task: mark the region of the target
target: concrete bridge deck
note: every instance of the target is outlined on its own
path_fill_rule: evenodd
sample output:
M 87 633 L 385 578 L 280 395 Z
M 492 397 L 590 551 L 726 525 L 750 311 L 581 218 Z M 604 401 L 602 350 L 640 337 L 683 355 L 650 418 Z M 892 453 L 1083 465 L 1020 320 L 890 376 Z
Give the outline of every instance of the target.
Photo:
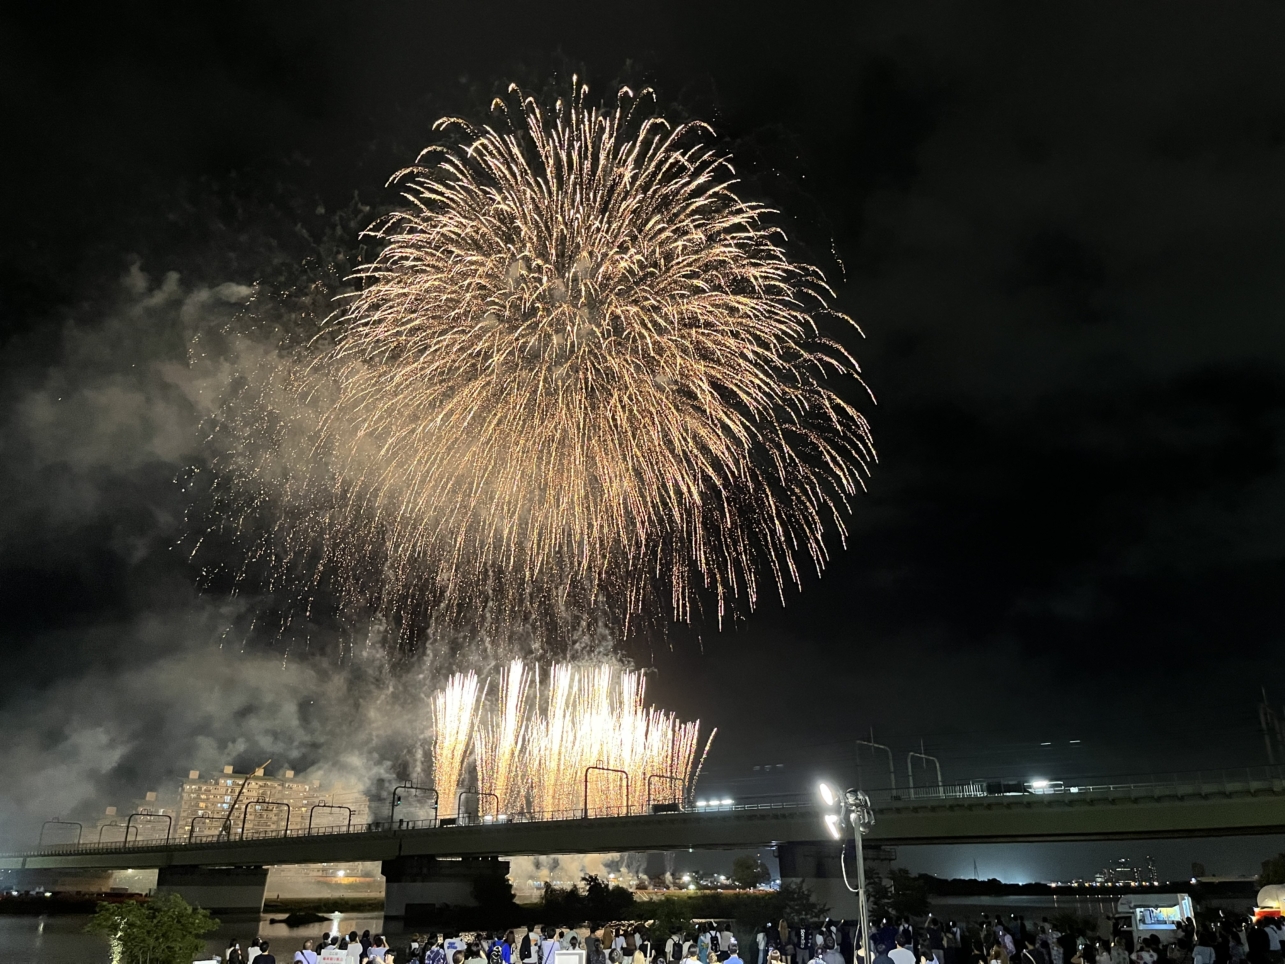
M 820 809 L 810 804 L 788 801 L 628 816 L 564 815 L 563 819 L 505 821 L 451 827 L 430 822 L 394 827 L 386 824 L 350 831 L 328 828 L 279 834 L 168 840 L 54 845 L 0 854 L 0 869 L 134 869 L 191 866 L 238 866 L 416 858 L 452 858 L 695 849 L 729 849 L 821 840 L 824 836 Z M 1075 793 L 985 795 L 910 799 L 874 794 L 876 825 L 867 839 L 874 844 L 905 845 L 1129 839 L 1285 833 L 1285 780 L 1249 781 L 1211 785 L 1171 783 L 1085 789 Z

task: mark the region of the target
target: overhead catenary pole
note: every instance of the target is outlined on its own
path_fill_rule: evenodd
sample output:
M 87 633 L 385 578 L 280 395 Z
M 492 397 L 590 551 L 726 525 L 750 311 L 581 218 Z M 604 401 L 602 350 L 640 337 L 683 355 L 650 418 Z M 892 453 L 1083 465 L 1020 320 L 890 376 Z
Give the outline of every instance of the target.
M 230 807 L 222 829 L 221 834 L 226 836 L 230 841 L 231 837 L 231 826 L 232 816 L 243 794 L 248 781 L 253 774 L 247 774 L 243 780 L 236 797 Z M 261 771 L 265 771 L 267 766 L 272 762 L 270 758 L 260 767 L 255 769 L 254 773 Z
M 870 736 L 870 740 L 857 740 L 855 744 L 859 747 L 864 745 L 875 750 L 883 750 L 888 756 L 890 783 L 889 790 L 895 796 L 896 787 L 894 758 L 893 753 L 890 747 L 874 742 L 874 737 L 873 728 L 871 728 Z M 859 760 L 859 749 L 858 752 L 858 762 Z
M 921 739 L 921 752 L 910 751 L 907 756 L 908 786 L 910 797 L 914 798 L 913 769 L 913 758 L 919 758 L 925 761 L 925 766 L 929 761 L 935 766 L 937 777 L 937 786 L 939 795 L 945 793 L 939 759 L 923 752 L 923 743 Z

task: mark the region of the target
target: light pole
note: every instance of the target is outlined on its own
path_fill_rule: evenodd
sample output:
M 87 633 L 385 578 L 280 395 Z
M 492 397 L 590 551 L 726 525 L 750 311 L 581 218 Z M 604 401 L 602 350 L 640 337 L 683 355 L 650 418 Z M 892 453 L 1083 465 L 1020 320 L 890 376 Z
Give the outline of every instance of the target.
M 864 870 L 863 837 L 874 826 L 874 813 L 868 797 L 864 792 L 850 788 L 840 796 L 825 783 L 821 783 L 818 788 L 823 803 L 834 811 L 824 814 L 824 822 L 832 837 L 841 841 L 841 866 L 845 886 L 858 894 L 861 937 L 862 957 L 866 964 L 870 962 L 870 937 L 868 919 Z M 848 882 L 846 870 L 846 844 L 843 840 L 843 827 L 845 823 L 851 826 L 854 834 L 857 869 L 857 884 L 855 888 Z

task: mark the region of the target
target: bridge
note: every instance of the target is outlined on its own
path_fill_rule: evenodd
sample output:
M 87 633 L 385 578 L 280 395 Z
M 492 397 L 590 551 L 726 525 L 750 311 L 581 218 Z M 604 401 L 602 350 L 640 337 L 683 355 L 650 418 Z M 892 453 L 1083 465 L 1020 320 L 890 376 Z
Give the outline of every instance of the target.
M 805 880 L 818 896 L 839 910 L 849 901 L 840 879 L 837 843 L 825 839 L 821 809 L 808 800 L 796 798 L 630 815 L 613 812 L 584 812 L 492 818 L 460 817 L 460 822 L 429 820 L 370 824 L 362 828 L 301 828 L 282 834 L 267 832 L 125 842 L 58 844 L 0 855 L 0 870 L 158 868 L 158 890 L 174 890 L 210 909 L 259 911 L 268 865 L 380 860 L 387 881 L 386 914 L 396 917 L 410 903 L 468 903 L 474 878 L 508 871 L 501 856 L 777 847 L 783 878 Z M 1285 833 L 1285 780 L 1275 774 L 1258 780 L 1249 772 L 1242 780 L 1212 779 L 1109 783 L 1032 791 L 969 785 L 871 793 L 877 821 L 867 840 L 872 844 L 896 845 L 1105 840 Z

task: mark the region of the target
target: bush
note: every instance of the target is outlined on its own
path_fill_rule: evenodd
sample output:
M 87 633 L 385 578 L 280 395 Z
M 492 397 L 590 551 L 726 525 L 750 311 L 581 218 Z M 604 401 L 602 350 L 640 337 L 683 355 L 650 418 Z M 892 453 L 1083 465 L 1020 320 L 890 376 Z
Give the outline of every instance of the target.
M 166 894 L 152 898 L 148 902 L 100 903 L 94 916 L 86 927 L 87 931 L 107 934 L 112 941 L 119 964 L 188 964 L 204 950 L 203 936 L 219 927 L 219 922 L 203 909 L 193 908 L 179 894 Z
M 649 931 L 654 941 L 663 949 L 664 941 L 674 934 L 688 934 L 692 929 L 692 914 L 691 901 L 682 897 L 666 896 L 659 899 L 639 904 L 639 915 L 654 921 Z

